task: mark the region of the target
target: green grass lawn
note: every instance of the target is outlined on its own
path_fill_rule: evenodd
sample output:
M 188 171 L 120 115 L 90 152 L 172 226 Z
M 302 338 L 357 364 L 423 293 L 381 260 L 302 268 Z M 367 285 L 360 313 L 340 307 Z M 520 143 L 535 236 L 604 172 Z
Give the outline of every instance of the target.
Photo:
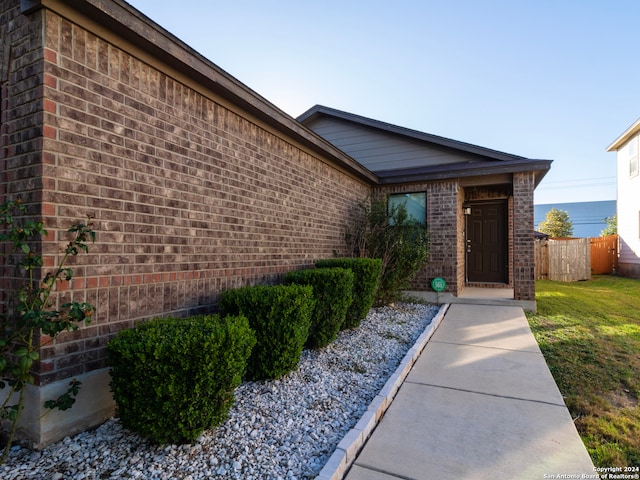
M 590 281 L 570 283 L 540 281 L 536 283 L 538 314 L 527 314 L 530 325 L 574 420 L 577 428 L 596 466 L 603 467 L 640 465 L 640 310 L 640 281 L 612 276 L 595 276 Z

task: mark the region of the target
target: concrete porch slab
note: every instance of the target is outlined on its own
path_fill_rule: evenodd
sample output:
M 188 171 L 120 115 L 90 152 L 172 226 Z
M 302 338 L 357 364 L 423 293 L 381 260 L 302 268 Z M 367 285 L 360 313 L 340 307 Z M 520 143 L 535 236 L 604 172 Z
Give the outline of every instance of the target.
M 462 304 L 481 305 L 504 306 L 516 306 L 528 311 L 536 312 L 536 302 L 527 300 L 517 300 L 508 298 L 504 295 L 498 295 L 494 293 L 490 293 L 486 295 L 480 295 L 469 298 L 463 295 L 456 297 L 450 293 L 444 292 L 439 293 L 430 291 L 405 291 L 404 293 L 409 300 L 414 299 L 420 301 L 424 301 L 437 304 Z M 491 290 L 489 289 L 481 289 L 484 290 Z
M 477 299 L 491 298 L 513 300 L 514 298 L 514 288 L 492 288 L 470 287 L 465 287 L 461 294 L 459 296 L 460 298 Z

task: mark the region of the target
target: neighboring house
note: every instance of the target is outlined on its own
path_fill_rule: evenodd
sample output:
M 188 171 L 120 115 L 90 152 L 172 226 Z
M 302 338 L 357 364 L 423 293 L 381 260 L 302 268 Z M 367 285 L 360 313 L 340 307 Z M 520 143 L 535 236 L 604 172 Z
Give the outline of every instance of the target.
M 640 175 L 639 154 L 640 120 L 638 120 L 625 131 L 607 148 L 608 152 L 617 152 L 617 230 L 619 237 L 619 273 L 624 276 L 640 278 Z
M 286 271 L 313 266 L 314 260 L 348 252 L 344 231 L 353 219 L 353 210 L 371 195 L 389 195 L 392 202 L 408 200 L 414 216 L 423 218 L 432 238 L 429 266 L 416 278 L 415 288 L 428 289 L 433 277 L 444 277 L 451 295 L 458 295 L 468 286 L 513 287 L 515 299 L 535 307 L 533 224 L 533 191 L 552 163 L 546 160 L 532 160 L 406 129 L 317 106 L 296 121 L 121 0 L 0 0 L 0 202 L 20 196 L 35 219 L 41 219 L 51 234 L 40 243 L 45 265 L 56 265 L 71 223 L 92 215 L 98 237 L 89 254 L 74 258 L 75 278 L 52 300 L 61 302 L 71 298 L 97 306 L 92 323 L 41 347 L 41 359 L 34 368 L 35 387 L 28 389 L 23 434 L 36 448 L 100 423 L 113 414 L 114 405 L 110 394 L 106 344 L 118 331 L 155 316 L 176 316 L 212 312 L 221 291 L 244 285 L 280 281 Z M 64 392 L 71 377 L 84 382 L 75 408 L 40 418 L 43 402 Z M 7 308 L 6 293 L 15 281 L 15 267 L 3 262 L 0 307 Z
M 540 222 L 544 221 L 548 212 L 554 208 L 557 210 L 566 211 L 573 226 L 573 236 L 577 238 L 588 238 L 599 237 L 601 233 L 608 226 L 604 218 L 613 217 L 616 213 L 616 200 L 608 200 L 606 201 L 578 202 L 547 204 L 538 204 L 534 205 L 534 224 L 537 229 Z
M 415 279 L 414 288 L 426 290 L 434 277 L 444 278 L 452 295 L 460 295 L 466 286 L 497 287 L 512 287 L 517 300 L 535 302 L 533 224 L 533 191 L 550 167 L 551 161 L 529 159 L 405 128 L 322 106 L 315 106 L 299 117 L 299 121 L 377 175 L 378 180 L 373 189 L 374 193 L 388 195 L 392 202 L 407 199 L 415 216 L 426 224 L 430 237 L 430 258 L 427 266 Z

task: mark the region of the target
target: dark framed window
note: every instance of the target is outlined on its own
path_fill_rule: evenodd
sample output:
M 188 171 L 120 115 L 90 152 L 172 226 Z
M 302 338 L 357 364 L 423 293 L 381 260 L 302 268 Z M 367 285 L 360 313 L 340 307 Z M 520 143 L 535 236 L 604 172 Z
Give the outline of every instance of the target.
M 415 192 L 417 193 L 395 194 L 388 195 L 388 206 L 390 210 L 403 204 L 405 208 L 410 219 L 417 221 L 421 225 L 426 226 L 426 192 Z

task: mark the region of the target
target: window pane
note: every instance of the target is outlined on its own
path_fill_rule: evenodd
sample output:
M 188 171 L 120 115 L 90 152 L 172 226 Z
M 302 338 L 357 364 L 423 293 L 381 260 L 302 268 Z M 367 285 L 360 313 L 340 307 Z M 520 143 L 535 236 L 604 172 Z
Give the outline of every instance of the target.
M 408 214 L 409 218 L 415 220 L 424 226 L 426 223 L 426 193 L 410 193 L 408 194 L 390 195 L 388 201 L 390 209 L 404 204 Z
M 629 170 L 630 176 L 634 176 L 638 175 L 639 171 L 639 166 L 638 143 L 638 137 L 634 137 L 629 143 L 628 147 L 629 165 Z

